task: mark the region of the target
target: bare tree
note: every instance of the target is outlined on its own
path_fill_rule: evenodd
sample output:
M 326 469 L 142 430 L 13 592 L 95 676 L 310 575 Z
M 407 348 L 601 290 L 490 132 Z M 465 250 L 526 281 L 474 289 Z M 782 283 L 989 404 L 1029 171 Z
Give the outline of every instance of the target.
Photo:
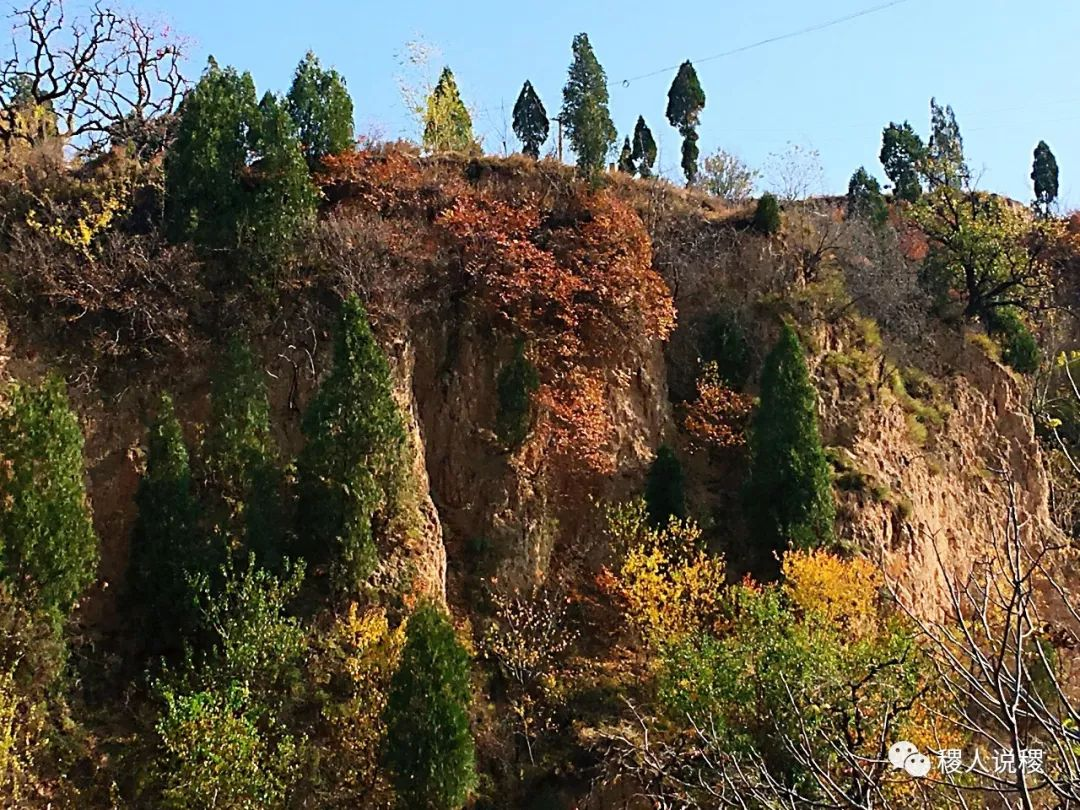
M 27 7 L 16 10 L 10 51 L 0 67 L 0 96 L 3 108 L 0 123 L 0 137 L 9 148 L 16 137 L 33 143 L 48 135 L 57 135 L 70 145 L 88 151 L 98 151 L 111 142 L 135 141 L 138 146 L 157 144 L 165 138 L 152 127 L 174 111 L 187 85 L 181 71 L 185 42 L 165 26 L 116 11 L 98 2 L 81 18 L 68 17 L 63 0 L 33 0 Z M 55 117 L 55 132 L 18 126 L 18 116 L 26 110 L 41 110 Z

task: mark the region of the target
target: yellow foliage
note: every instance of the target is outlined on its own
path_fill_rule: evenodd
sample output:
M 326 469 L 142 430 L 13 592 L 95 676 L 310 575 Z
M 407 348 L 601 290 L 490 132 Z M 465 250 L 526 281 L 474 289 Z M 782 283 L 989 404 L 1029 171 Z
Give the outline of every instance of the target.
M 329 692 L 323 704 L 322 714 L 329 739 L 319 741 L 327 765 L 333 772 L 333 781 L 341 790 L 352 791 L 366 800 L 364 806 L 378 807 L 390 804 L 390 788 L 380 768 L 380 750 L 385 731 L 382 720 L 390 681 L 397 667 L 405 637 L 404 624 L 391 630 L 384 608 L 374 608 L 361 612 L 356 603 L 352 603 L 345 614 L 337 618 L 321 638 L 312 668 L 312 675 L 318 687 Z
M 44 711 L 42 706 L 28 702 L 18 691 L 11 672 L 0 672 L 0 806 L 13 806 L 24 797 L 28 786 L 33 780 L 33 770 L 35 755 L 43 740 Z
M 95 238 L 106 231 L 127 208 L 130 202 L 131 186 L 127 178 L 120 178 L 102 187 L 92 187 L 84 198 L 79 199 L 73 205 L 75 213 L 68 211 L 65 217 L 50 217 L 51 221 L 43 223 L 39 218 L 39 210 L 48 209 L 47 205 L 30 210 L 26 217 L 27 224 L 34 230 L 43 232 L 61 243 L 78 251 L 89 259 Z
M 845 560 L 820 549 L 808 551 L 791 551 L 784 556 L 782 567 L 785 592 L 793 604 L 806 614 L 814 614 L 825 620 L 850 628 L 854 638 L 862 637 L 873 630 L 879 621 L 877 607 L 880 589 L 883 583 L 881 572 L 872 563 L 862 558 Z
M 644 502 L 636 501 L 631 504 L 608 512 L 609 530 L 615 537 L 628 540 L 630 546 L 614 587 L 627 606 L 627 618 L 650 646 L 657 647 L 674 642 L 692 632 L 709 628 L 717 616 L 726 583 L 724 560 L 698 549 L 701 531 L 692 521 L 673 519 L 664 530 L 655 530 L 648 527 Z

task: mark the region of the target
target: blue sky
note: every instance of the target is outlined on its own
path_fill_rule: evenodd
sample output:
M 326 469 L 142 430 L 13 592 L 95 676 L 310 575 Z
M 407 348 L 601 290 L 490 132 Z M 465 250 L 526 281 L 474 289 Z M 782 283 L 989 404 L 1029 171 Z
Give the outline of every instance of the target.
M 910 0 L 841 25 L 721 59 L 702 61 L 705 57 L 880 5 L 886 0 L 762 0 L 682 0 L 677 3 L 619 1 L 469 2 L 308 0 L 270 3 L 244 0 L 134 0 L 138 12 L 162 15 L 193 40 L 191 73 L 200 71 L 207 55 L 252 72 L 259 90 L 285 91 L 297 62 L 309 48 L 345 75 L 356 105 L 358 132 L 416 137 L 398 90 L 399 62 L 406 42 L 420 38 L 437 47 L 453 69 L 488 151 L 500 152 L 512 107 L 524 79 L 530 78 L 552 116 L 559 109 L 573 34 L 587 31 L 611 84 L 611 111 L 621 136 L 631 130 L 638 114 L 644 114 L 660 143 L 662 168 L 677 173 L 679 138 L 663 117 L 672 70 L 624 85 L 621 80 L 694 59 L 708 99 L 700 131 L 703 154 L 721 146 L 758 168 L 790 142 L 818 149 L 825 171 L 824 192 L 842 192 L 852 172 L 862 164 L 881 177 L 877 156 L 881 129 L 888 121 L 908 119 L 925 135 L 931 95 L 954 107 L 965 138 L 968 160 L 981 185 L 1027 201 L 1032 150 L 1040 138 L 1051 144 L 1061 167 L 1062 198 L 1080 207 L 1080 85 L 1077 81 L 1077 50 L 1080 46 L 1080 2 L 1066 0 Z M 509 131 L 509 149 L 517 146 Z

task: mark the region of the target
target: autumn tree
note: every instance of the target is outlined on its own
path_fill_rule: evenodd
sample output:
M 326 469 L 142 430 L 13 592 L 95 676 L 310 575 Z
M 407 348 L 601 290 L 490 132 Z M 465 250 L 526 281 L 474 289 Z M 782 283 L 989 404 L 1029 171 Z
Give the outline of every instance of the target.
M 868 173 L 863 166 L 853 174 L 849 184 L 846 201 L 846 209 L 848 217 L 865 219 L 876 226 L 883 225 L 888 218 L 888 208 L 877 179 Z
M 189 456 L 171 397 L 163 395 L 150 425 L 146 467 L 136 495 L 138 513 L 130 553 L 131 594 L 146 623 L 148 646 L 158 651 L 177 651 L 182 641 L 193 634 L 197 625 L 196 590 L 195 579 L 213 570 L 221 560 L 215 558 L 200 530 L 198 505 L 193 493 Z
M 563 106 L 561 118 L 569 140 L 576 154 L 579 172 L 587 176 L 595 176 L 603 170 L 607 156 L 617 138 L 617 133 L 608 110 L 609 97 L 606 74 L 596 57 L 587 35 L 582 33 L 575 36 L 572 44 L 573 60 L 569 69 L 568 79 L 563 91 Z
M 712 154 L 704 158 L 696 180 L 696 186 L 732 205 L 743 204 L 752 197 L 754 184 L 759 175 L 736 156 L 719 148 Z
M 891 123 L 884 129 L 880 157 L 886 175 L 892 184 L 892 192 L 897 199 L 912 202 L 917 201 L 923 191 L 921 177 L 922 167 L 926 158 L 926 149 L 922 140 L 909 123 L 905 121 L 902 125 Z
M 354 107 L 344 79 L 336 70 L 322 68 L 316 55 L 309 51 L 296 68 L 293 81 L 286 98 L 285 106 L 296 128 L 296 134 L 310 169 L 316 169 L 324 156 L 344 152 L 354 144 Z
M 673 518 L 682 519 L 686 517 L 685 489 L 685 478 L 681 463 L 670 446 L 663 445 L 659 448 L 647 475 L 644 496 L 651 525 L 656 528 L 662 528 Z
M 548 137 L 549 129 L 549 122 L 545 108 L 530 81 L 526 80 L 513 109 L 513 129 L 523 146 L 523 153 L 535 159 L 539 157 L 541 147 Z
M 830 545 L 833 539 L 835 512 L 829 466 L 823 450 L 818 429 L 816 392 L 810 380 L 802 345 L 793 328 L 785 322 L 778 341 L 766 359 L 761 382 L 761 402 L 753 420 L 749 441 L 750 469 L 746 490 L 746 511 L 753 541 L 761 548 L 781 552 L 790 544 L 799 549 Z
M 66 616 L 80 595 L 95 579 L 99 553 L 84 482 L 83 436 L 79 421 L 69 403 L 64 380 L 52 375 L 38 385 L 12 384 L 0 409 L 0 577 L 59 622 Z
M 265 375 L 248 346 L 235 339 L 225 348 L 222 360 L 211 380 L 211 414 L 206 440 L 206 463 L 210 476 L 210 484 L 221 506 L 215 517 L 219 537 L 225 548 L 240 540 L 254 553 L 259 563 L 273 567 L 278 563 L 283 552 L 282 476 L 277 467 L 277 453 L 270 426 L 270 410 L 265 384 Z
M 636 173 L 636 166 L 632 156 L 632 150 L 629 137 L 626 137 L 616 165 L 619 171 L 632 176 Z
M 927 149 L 923 170 L 932 188 L 938 185 L 944 185 L 956 189 L 965 188 L 970 180 L 970 173 L 965 162 L 962 137 L 952 107 L 939 105 L 935 99 L 931 99 L 931 135 Z
M 344 300 L 335 337 L 333 367 L 304 416 L 303 427 L 307 442 L 298 461 L 299 489 L 299 522 L 297 528 L 304 556 L 314 563 L 329 563 L 333 588 L 350 593 L 358 589 L 377 566 L 376 528 L 394 501 L 394 484 L 405 439 L 402 416 L 393 397 L 389 365 L 371 330 L 364 307 L 354 295 Z
M 682 152 L 682 166 L 688 185 L 692 185 L 697 177 L 699 150 L 697 129 L 701 112 L 705 105 L 706 99 L 695 69 L 688 59 L 680 66 L 668 93 L 668 102 L 666 115 L 671 125 L 677 129 L 683 137 Z
M 385 760 L 392 773 L 398 800 L 402 807 L 428 808 L 432 810 L 457 810 L 465 804 L 476 785 L 475 752 L 469 721 L 471 698 L 468 654 L 457 638 L 449 617 L 441 606 L 425 600 L 409 617 L 405 643 L 398 668 L 392 680 L 385 713 L 387 729 Z
M 427 100 L 423 138 L 423 146 L 430 152 L 444 152 L 449 151 L 468 152 L 475 144 L 471 117 L 461 97 L 453 74 L 449 67 L 444 67 L 439 79 Z
M 1059 190 L 1059 173 L 1057 161 L 1049 146 L 1044 141 L 1040 141 L 1035 150 L 1031 178 L 1034 184 L 1035 198 L 1035 208 L 1041 216 L 1045 217 L 1049 215 L 1057 199 Z
M 653 168 L 658 154 L 657 145 L 650 129 L 642 116 L 638 116 L 633 135 L 631 158 L 634 163 L 639 174 L 644 179 L 652 176 Z

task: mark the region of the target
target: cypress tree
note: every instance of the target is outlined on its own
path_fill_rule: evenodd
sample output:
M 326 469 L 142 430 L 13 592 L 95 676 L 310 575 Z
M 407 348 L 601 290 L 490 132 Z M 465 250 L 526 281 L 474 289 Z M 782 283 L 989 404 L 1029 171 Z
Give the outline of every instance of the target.
M 1048 216 L 1058 196 L 1059 188 L 1059 173 L 1057 161 L 1049 146 L 1044 141 L 1040 141 L 1035 150 L 1031 178 L 1034 184 L 1035 198 L 1035 207 L 1041 216 Z
M 467 152 L 473 147 L 475 142 L 470 115 L 462 100 L 453 74 L 449 67 L 445 67 L 434 89 L 428 98 L 423 143 L 426 149 L 431 152 L 444 152 L 448 151 Z
M 385 761 L 391 772 L 400 807 L 430 810 L 456 810 L 464 805 L 476 784 L 474 743 L 469 726 L 470 687 L 468 654 L 456 637 L 453 627 L 443 609 L 429 601 L 421 604 L 409 619 L 400 663 L 393 677 L 385 711 L 386 735 Z
M 199 531 L 198 506 L 193 495 L 189 456 L 171 397 L 163 395 L 150 427 L 146 470 L 140 482 L 136 498 L 138 513 L 130 554 L 130 578 L 132 594 L 145 619 L 147 644 L 157 650 L 177 650 L 183 638 L 192 636 L 198 621 L 196 579 L 215 570 L 221 559 L 214 557 Z
M 15 384 L 9 389 L 7 400 L 0 409 L 0 577 L 33 598 L 34 603 L 58 621 L 66 616 L 80 594 L 94 581 L 98 560 L 98 546 L 84 484 L 83 437 L 77 416 L 71 410 L 64 381 L 52 375 L 38 386 Z
M 931 135 L 927 150 L 926 171 L 932 185 L 941 184 L 951 188 L 960 189 L 969 181 L 969 175 L 964 156 L 963 141 L 958 124 L 951 106 L 943 107 L 931 98 Z
M 311 562 L 328 562 L 334 588 L 350 593 L 360 587 L 376 566 L 375 524 L 394 502 L 393 488 L 406 435 L 401 415 L 393 396 L 389 366 L 372 333 L 365 310 L 355 294 L 344 301 L 335 340 L 333 369 L 304 415 L 303 428 L 307 441 L 298 462 L 300 495 L 298 532 L 304 554 Z
M 760 233 L 767 235 L 775 234 L 781 229 L 782 220 L 779 202 L 773 194 L 766 192 L 759 200 L 755 209 L 751 226 Z
M 634 130 L 632 150 L 632 158 L 636 165 L 641 178 L 650 178 L 657 156 L 657 145 L 650 130 L 643 117 L 639 116 Z
M 335 70 L 324 70 L 315 54 L 309 51 L 297 67 L 286 100 L 286 108 L 295 126 L 295 131 L 309 168 L 314 169 L 318 167 L 323 157 L 345 151 L 354 144 L 354 107 L 343 77 Z
M 700 114 L 706 104 L 706 98 L 692 63 L 688 59 L 680 67 L 668 93 L 667 117 L 672 126 L 676 128 L 683 137 L 682 152 L 682 167 L 689 186 L 697 177 L 699 152 L 697 130 Z
M 664 528 L 672 517 L 682 519 L 686 518 L 686 512 L 683 468 L 671 447 L 663 444 L 659 449 L 647 476 L 644 496 L 650 523 L 656 528 Z
M 618 160 L 617 167 L 619 171 L 633 176 L 637 170 L 635 163 L 632 156 L 632 151 L 630 143 L 630 138 L 626 137 Z
M 207 463 L 213 487 L 221 501 L 219 532 L 226 544 L 243 538 L 260 563 L 275 569 L 283 551 L 283 520 L 280 495 L 282 480 L 277 465 L 277 454 L 270 427 L 270 410 L 262 372 L 249 348 L 238 340 L 233 340 L 225 351 L 223 361 L 211 381 L 211 418 L 206 444 Z
M 526 80 L 515 104 L 513 112 L 513 129 L 523 146 L 523 153 L 535 159 L 539 158 L 540 148 L 547 138 L 549 131 L 549 121 L 544 107 L 530 81 Z
M 916 203 L 923 191 L 920 173 L 926 158 L 926 150 L 921 139 L 909 123 L 905 121 L 902 125 L 890 123 L 883 131 L 880 159 L 886 175 L 892 183 L 894 196 L 898 199 Z
M 561 117 L 569 140 L 576 154 L 579 173 L 585 176 L 595 177 L 603 170 L 608 155 L 618 136 L 608 109 L 609 98 L 606 75 L 597 59 L 586 33 L 575 35 L 572 45 L 573 60 L 569 69 L 568 79 L 563 91 L 563 108 Z
M 816 393 L 810 381 L 802 346 L 792 326 L 785 324 L 778 342 L 766 359 L 761 386 L 761 399 L 750 433 L 750 468 L 746 494 L 746 511 L 754 543 L 771 551 L 783 551 L 789 542 L 798 549 L 829 545 L 833 539 L 835 507 L 831 488 L 829 466 L 819 438 L 816 409 Z
M 846 201 L 848 217 L 866 219 L 876 226 L 883 225 L 888 218 L 888 208 L 877 179 L 870 175 L 863 166 L 853 174 L 849 184 Z

